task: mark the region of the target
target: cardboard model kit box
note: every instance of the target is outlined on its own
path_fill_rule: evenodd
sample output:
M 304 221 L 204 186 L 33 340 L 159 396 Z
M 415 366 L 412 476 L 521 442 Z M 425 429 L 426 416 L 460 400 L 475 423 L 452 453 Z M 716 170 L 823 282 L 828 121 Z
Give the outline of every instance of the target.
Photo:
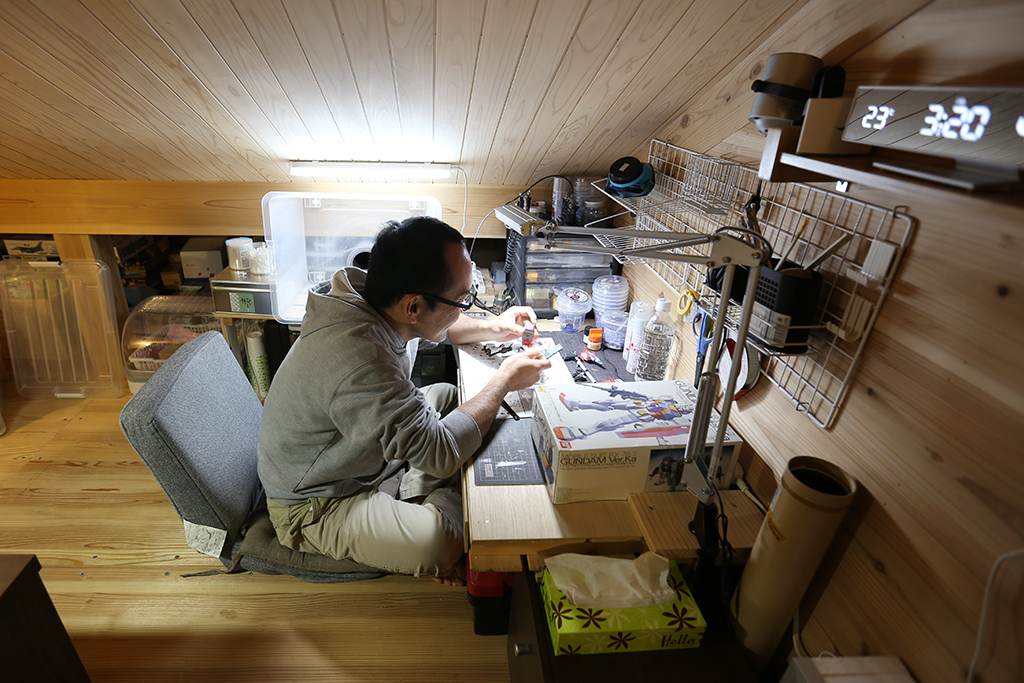
M 226 265 L 223 253 L 224 245 L 224 238 L 200 238 L 190 238 L 180 251 L 184 279 L 208 279 L 219 273 Z
M 584 608 L 573 605 L 554 582 L 549 571 L 545 568 L 541 581 L 541 590 L 548 627 L 555 655 L 593 654 L 668 649 L 694 648 L 700 646 L 706 627 L 706 623 L 676 563 L 671 561 L 668 582 L 677 595 L 673 601 L 653 605 L 622 608 Z
M 534 386 L 533 439 L 554 504 L 593 500 L 626 500 L 631 493 L 686 490 L 682 477 L 684 457 L 697 397 L 695 386 L 682 380 Z M 721 490 L 730 487 L 735 479 L 735 467 L 742 443 L 735 431 L 728 427 L 714 482 Z M 708 430 L 706 454 L 709 458 L 718 427 L 719 415 L 714 410 Z
M 29 236 L 23 239 L 4 239 L 4 244 L 10 256 L 43 257 L 56 257 L 59 255 L 55 240 L 40 239 Z

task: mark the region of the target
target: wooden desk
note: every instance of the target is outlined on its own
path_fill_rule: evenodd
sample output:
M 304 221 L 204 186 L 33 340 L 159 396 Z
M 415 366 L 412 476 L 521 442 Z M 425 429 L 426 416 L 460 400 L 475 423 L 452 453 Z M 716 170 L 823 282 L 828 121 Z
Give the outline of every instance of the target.
M 463 489 L 465 532 L 470 568 L 476 571 L 520 571 L 524 555 L 531 570 L 543 568 L 544 558 L 566 552 L 613 554 L 653 551 L 687 565 L 695 559 L 698 545 L 687 526 L 694 516 L 698 500 L 689 492 L 635 494 L 625 501 L 594 501 L 554 505 L 545 485 L 477 485 L 472 461 L 464 470 Z M 763 516 L 751 500 L 740 491 L 725 491 L 720 493 L 724 510 L 729 519 L 729 541 L 737 552 L 733 559 L 739 563 L 745 560 L 760 528 Z M 538 326 L 545 336 L 552 336 L 568 351 L 575 352 L 582 349 L 578 336 L 560 335 L 554 321 L 542 320 Z M 592 368 L 598 381 L 614 377 L 620 361 L 615 355 L 607 355 L 608 368 Z
M 542 569 L 545 558 L 565 552 L 613 554 L 652 551 L 686 564 L 695 560 L 698 544 L 687 528 L 697 506 L 697 499 L 689 492 L 633 494 L 628 501 L 594 501 L 554 505 L 545 485 L 516 485 L 476 486 L 472 462 L 463 477 L 465 523 L 470 568 L 476 571 L 519 571 L 522 567 L 521 557 L 525 555 L 530 569 Z M 736 552 L 735 561 L 745 560 L 764 519 L 757 507 L 741 491 L 722 491 L 721 496 L 729 522 L 729 540 Z

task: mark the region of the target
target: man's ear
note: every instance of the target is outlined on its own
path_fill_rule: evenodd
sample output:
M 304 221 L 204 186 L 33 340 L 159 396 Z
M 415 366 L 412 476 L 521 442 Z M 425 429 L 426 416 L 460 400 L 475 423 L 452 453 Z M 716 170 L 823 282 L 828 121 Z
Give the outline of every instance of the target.
M 423 312 L 424 302 L 421 296 L 409 294 L 404 296 L 400 303 L 401 311 L 405 318 L 407 323 L 412 324 L 416 324 L 418 318 Z

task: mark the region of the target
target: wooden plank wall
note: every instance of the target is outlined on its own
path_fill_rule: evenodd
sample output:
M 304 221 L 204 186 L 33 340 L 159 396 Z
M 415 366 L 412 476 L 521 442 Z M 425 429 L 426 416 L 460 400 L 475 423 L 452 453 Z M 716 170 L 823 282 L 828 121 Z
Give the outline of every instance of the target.
M 885 207 L 904 203 L 919 222 L 917 234 L 873 333 L 852 391 L 834 429 L 823 431 L 796 410 L 781 393 L 765 383 L 738 403 L 733 422 L 760 457 L 747 462 L 749 481 L 762 497 L 769 498 L 787 459 L 806 453 L 834 461 L 858 479 L 862 489 L 801 608 L 802 638 L 808 653 L 899 655 L 919 682 L 953 683 L 964 680 L 974 648 L 986 579 L 996 557 L 1024 545 L 1024 462 L 1020 457 L 1024 434 L 1024 305 L 1024 211 L 951 190 L 938 201 L 933 193 L 899 196 L 855 186 L 853 196 Z M 745 58 L 708 52 L 707 58 L 720 60 L 717 80 L 703 84 L 682 115 L 662 112 L 670 120 L 657 137 L 696 150 L 755 164 L 764 140 L 747 124 L 749 85 L 767 54 L 789 50 L 813 52 L 846 66 L 849 83 L 1024 83 L 1024 4 L 1018 0 L 846 1 L 813 0 L 797 4 L 764 27 L 752 16 L 744 44 L 758 47 Z M 273 183 L 105 183 L 101 181 L 0 181 L 0 231 L 88 234 L 260 234 L 256 201 Z M 1006 564 L 995 580 L 987 638 L 978 672 L 987 683 L 1024 679 L 1024 596 L 1019 562 Z M 513 196 L 519 187 L 472 186 L 467 233 L 489 209 Z M 619 124 L 588 137 L 595 147 L 646 152 L 647 141 Z M 665 285 L 643 268 L 628 271 L 637 297 L 652 300 Z M 460 224 L 463 188 L 450 185 L 441 190 L 449 222 Z M 678 377 L 691 376 L 693 347 L 682 333 L 675 366 Z M 470 107 L 493 107 L 496 98 L 482 89 Z M 466 148 L 488 144 L 466 129 Z M 508 67 L 494 54 L 485 72 Z M 848 28 L 855 15 L 862 32 L 851 38 Z M 523 134 L 505 117 L 508 138 Z M 891 16 L 911 16 L 892 27 Z M 492 236 L 503 234 L 498 223 L 492 222 Z
M 1024 210 L 957 191 L 896 194 L 855 186 L 850 195 L 881 206 L 905 205 L 918 222 L 917 233 L 871 337 L 850 394 L 834 428 L 825 431 L 812 424 L 778 389 L 765 382 L 734 405 L 731 421 L 760 457 L 750 464 L 749 480 L 763 498 L 770 498 L 789 457 L 813 454 L 838 464 L 859 480 L 861 490 L 801 607 L 802 639 L 808 654 L 899 655 L 918 681 L 952 683 L 965 680 L 974 649 L 986 582 L 996 557 L 1024 546 L 1024 309 Z M 1024 3 L 938 1 L 841 61 L 848 74 L 848 87 L 860 83 L 955 83 L 1024 85 L 1019 65 L 1024 61 Z M 995 577 L 985 641 L 976 675 L 985 682 L 1024 680 L 1024 558 L 1006 562 Z M 710 93 L 705 103 L 717 120 L 699 126 L 700 111 L 666 128 L 660 137 L 694 150 L 732 158 L 756 167 L 763 139 L 756 131 L 719 135 L 747 117 L 749 105 L 729 107 Z M 628 271 L 636 295 L 651 302 L 666 283 L 641 266 Z M 678 336 L 676 376 L 692 377 L 694 348 L 688 330 Z

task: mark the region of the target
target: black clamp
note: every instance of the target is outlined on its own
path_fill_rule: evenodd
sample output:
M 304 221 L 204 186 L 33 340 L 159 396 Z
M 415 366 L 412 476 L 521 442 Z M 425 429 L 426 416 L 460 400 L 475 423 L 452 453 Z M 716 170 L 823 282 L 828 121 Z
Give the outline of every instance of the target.
M 754 80 L 750 88 L 754 93 L 771 95 L 801 102 L 805 102 L 810 96 L 809 90 L 784 84 L 758 80 Z

